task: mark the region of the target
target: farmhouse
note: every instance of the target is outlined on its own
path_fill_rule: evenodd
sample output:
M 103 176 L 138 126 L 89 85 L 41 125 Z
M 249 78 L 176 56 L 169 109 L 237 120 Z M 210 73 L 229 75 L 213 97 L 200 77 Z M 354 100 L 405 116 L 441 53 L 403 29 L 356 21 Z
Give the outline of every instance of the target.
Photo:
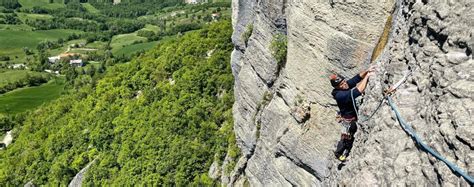
M 50 63 L 55 63 L 59 61 L 61 57 L 59 56 L 55 56 L 51 57 L 48 57 L 49 64 Z
M 26 65 L 22 64 L 12 64 L 14 65 L 10 65 L 9 68 L 16 69 L 26 68 L 25 69 L 27 68 Z
M 220 14 L 218 13 L 214 13 L 212 14 L 212 18 L 215 22 L 216 21 L 220 18 Z
M 58 56 L 61 58 L 72 57 L 77 56 L 81 56 L 81 54 L 77 53 L 63 53 Z
M 52 73 L 53 75 L 53 73 L 57 75 L 59 75 L 59 71 L 55 71 L 47 69 L 45 70 L 44 71 L 48 73 Z
M 64 58 L 76 58 L 81 56 L 81 54 L 77 53 L 63 53 L 61 54 L 56 56 L 48 57 L 48 61 L 51 63 L 55 63 Z
M 207 3 L 206 2 L 208 1 L 206 0 L 185 0 L 185 3 L 190 4 Z
M 83 66 L 83 62 L 82 59 L 77 59 L 73 60 L 70 60 L 69 63 L 71 66 L 82 67 Z

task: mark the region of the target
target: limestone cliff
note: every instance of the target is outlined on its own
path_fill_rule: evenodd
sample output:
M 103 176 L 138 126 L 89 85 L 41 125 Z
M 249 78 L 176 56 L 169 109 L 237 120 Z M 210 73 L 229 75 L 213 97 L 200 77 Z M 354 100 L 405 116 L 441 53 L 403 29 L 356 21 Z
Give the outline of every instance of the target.
M 387 0 L 383 1 L 343 0 L 233 0 L 234 50 L 232 57 L 232 65 L 235 82 L 234 128 L 242 155 L 229 177 L 222 177 L 224 183 L 237 186 L 246 185 L 284 185 L 312 186 L 342 184 L 347 185 L 454 185 L 469 186 L 464 179 L 456 175 L 443 163 L 419 149 L 414 142 L 400 127 L 388 105 L 384 103 L 371 120 L 359 125 L 355 144 L 346 166 L 340 168 L 332 153 L 339 136 L 340 127 L 334 120 L 337 108 L 330 94 L 332 89 L 327 76 L 334 71 L 350 77 L 371 64 L 378 64 L 377 75 L 372 77 L 359 111 L 362 119 L 374 111 L 382 97 L 383 90 L 399 80 L 405 72 L 413 72 L 392 97 L 407 121 L 428 145 L 473 176 L 474 172 L 474 128 L 473 124 L 474 70 L 472 57 L 474 26 L 474 2 L 467 0 Z M 286 34 L 288 41 L 287 46 L 288 50 L 286 63 L 278 63 L 272 55 L 270 48 L 274 36 L 279 33 Z

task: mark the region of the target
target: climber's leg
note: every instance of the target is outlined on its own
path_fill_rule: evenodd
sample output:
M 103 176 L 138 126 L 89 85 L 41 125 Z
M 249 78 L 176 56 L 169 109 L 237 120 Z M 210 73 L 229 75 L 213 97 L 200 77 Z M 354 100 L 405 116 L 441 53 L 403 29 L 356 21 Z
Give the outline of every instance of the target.
M 355 139 L 355 136 L 354 136 L 357 130 L 357 122 L 355 121 L 351 121 L 353 122 L 350 122 L 349 134 L 349 138 L 347 140 L 345 144 L 346 154 L 345 156 L 348 156 L 353 146 L 353 143 Z
M 349 143 L 351 138 L 350 131 L 349 132 L 351 123 L 349 122 L 342 121 L 341 123 L 342 127 L 341 132 L 341 138 L 338 143 L 336 149 L 334 153 L 335 153 L 336 158 L 337 158 L 342 161 L 344 161 L 347 154 L 346 154 L 348 146 L 348 142 Z M 340 157 L 343 156 L 344 158 Z
M 337 144 L 337 145 L 336 149 L 334 153 L 337 159 L 338 158 L 344 153 L 345 148 L 344 144 L 344 140 L 341 139 Z

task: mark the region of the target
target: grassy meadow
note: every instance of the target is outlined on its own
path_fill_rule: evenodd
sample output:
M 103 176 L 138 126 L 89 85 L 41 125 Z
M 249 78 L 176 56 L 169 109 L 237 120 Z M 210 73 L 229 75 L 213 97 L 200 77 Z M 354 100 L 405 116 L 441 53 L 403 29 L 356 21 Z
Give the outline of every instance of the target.
M 126 46 L 115 51 L 114 55 L 119 56 L 128 56 L 133 55 L 131 54 L 144 50 L 142 51 L 146 51 L 154 47 L 158 44 L 158 41 L 152 41 L 154 42 L 150 42 L 135 44 Z
M 89 3 L 81 3 L 82 5 L 88 12 L 96 14 L 100 13 L 101 12 Z
M 12 82 L 19 80 L 25 79 L 28 75 L 38 74 L 42 74 L 43 73 L 37 72 L 35 72 L 27 70 L 9 70 L 3 71 L 5 70 L 0 70 L 0 87 Z
M 14 25 L 4 24 L 0 24 L 0 30 L 8 30 L 25 31 L 32 31 L 33 29 L 33 28 L 25 24 L 19 25 Z
M 54 9 L 61 8 L 65 7 L 62 0 L 53 0 L 54 3 L 49 3 L 49 0 L 18 0 L 19 2 L 22 6 L 22 8 L 32 8 L 36 6 L 38 7 L 42 7 L 50 9 Z
M 64 88 L 65 81 L 64 78 L 55 78 L 47 83 L 40 86 L 34 87 L 30 87 L 17 89 L 13 91 L 0 95 L 0 113 L 9 114 L 14 114 L 23 112 L 37 107 L 44 103 L 48 102 L 59 97 Z
M 13 57 L 16 56 L 22 57 L 25 55 L 22 49 L 23 47 L 27 47 L 31 49 L 35 49 L 38 43 L 42 41 L 49 40 L 56 40 L 60 38 L 64 38 L 68 36 L 73 33 L 81 33 L 81 31 L 65 29 L 55 29 L 53 30 L 42 30 L 34 31 L 12 30 L 0 30 L 0 56 L 4 55 Z
M 132 33 L 128 34 L 123 34 L 117 35 L 113 37 L 110 45 L 112 49 L 112 53 L 115 55 L 117 51 L 129 45 L 131 45 L 135 43 L 136 42 L 143 42 L 147 41 L 147 39 L 143 37 L 137 36 L 137 34 L 135 33 Z
M 53 19 L 53 16 L 46 14 L 40 14 L 24 13 L 17 13 L 18 17 L 22 22 L 26 22 L 26 20 L 37 20 L 41 19 L 45 20 L 49 19 Z

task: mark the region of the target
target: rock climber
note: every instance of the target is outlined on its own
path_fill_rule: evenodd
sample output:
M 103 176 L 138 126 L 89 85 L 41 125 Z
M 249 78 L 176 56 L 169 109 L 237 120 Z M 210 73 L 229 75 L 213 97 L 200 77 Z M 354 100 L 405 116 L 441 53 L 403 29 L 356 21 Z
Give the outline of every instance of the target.
M 330 80 L 331 84 L 334 88 L 332 92 L 333 97 L 336 101 L 339 108 L 339 116 L 338 120 L 342 125 L 341 139 L 338 143 L 335 152 L 335 157 L 341 161 L 346 161 L 346 157 L 348 156 L 353 144 L 354 140 L 354 135 L 357 130 L 357 117 L 356 108 L 353 104 L 352 97 L 353 97 L 355 99 L 363 94 L 368 82 L 369 77 L 373 75 L 375 67 L 371 66 L 370 68 L 356 75 L 352 79 L 347 80 L 341 75 L 334 74 L 330 76 Z M 351 89 L 352 91 L 352 96 L 351 95 Z

